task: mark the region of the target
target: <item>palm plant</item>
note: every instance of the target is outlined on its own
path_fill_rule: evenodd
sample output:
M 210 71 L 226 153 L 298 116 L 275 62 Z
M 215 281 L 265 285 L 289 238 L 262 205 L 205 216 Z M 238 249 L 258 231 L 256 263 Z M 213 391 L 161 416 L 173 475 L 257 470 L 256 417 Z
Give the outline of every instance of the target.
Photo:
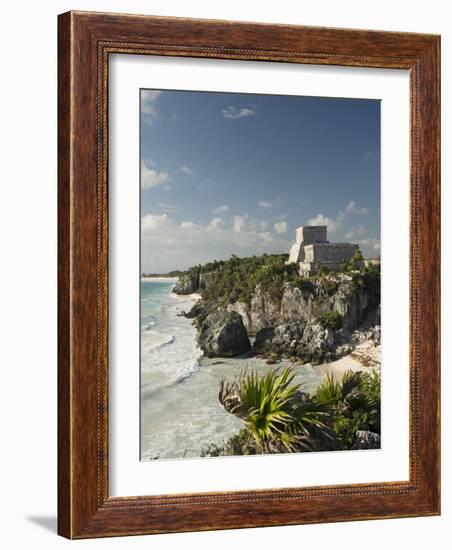
M 346 371 L 339 382 L 331 374 L 327 375 L 324 381 L 317 389 L 314 398 L 318 403 L 328 403 L 332 406 L 331 425 L 341 444 L 342 448 L 350 448 L 356 430 L 370 429 L 379 433 L 380 429 L 380 376 L 377 372 L 369 373 Z
M 361 379 L 362 373 L 349 370 L 343 374 L 341 381 L 336 380 L 331 373 L 327 373 L 323 383 L 317 388 L 315 395 L 317 401 L 331 403 L 337 406 L 342 404 L 346 405 L 348 400 L 350 399 L 358 393 L 360 389 Z
M 367 399 L 370 405 L 376 406 L 380 404 L 381 394 L 381 376 L 375 371 L 363 374 L 361 378 L 360 384 L 361 388 Z
M 295 375 L 290 367 L 281 371 L 277 369 L 270 371 L 265 376 L 260 376 L 255 372 L 241 372 L 234 382 L 230 383 L 222 381 L 220 385 L 220 401 L 228 412 L 237 416 L 245 421 L 247 429 L 255 442 L 258 452 L 270 453 L 287 451 L 292 452 L 296 450 L 317 448 L 313 432 L 319 437 L 326 428 L 322 418 L 328 408 L 322 403 L 317 403 L 301 393 L 299 385 L 293 383 Z
M 331 402 L 329 403 L 337 404 L 341 398 L 342 394 L 342 388 L 340 382 L 335 379 L 331 373 L 327 373 L 327 374 L 322 384 L 318 386 L 315 394 L 316 398 L 319 402 Z

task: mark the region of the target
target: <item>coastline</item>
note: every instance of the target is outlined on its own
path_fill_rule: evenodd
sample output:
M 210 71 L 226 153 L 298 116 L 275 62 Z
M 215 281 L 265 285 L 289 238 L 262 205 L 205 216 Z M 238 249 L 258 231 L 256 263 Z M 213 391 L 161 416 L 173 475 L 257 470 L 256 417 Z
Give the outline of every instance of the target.
M 350 370 L 354 372 L 360 371 L 365 372 L 370 372 L 374 370 L 381 373 L 380 355 L 381 351 L 380 346 L 373 347 L 367 343 L 363 343 L 358 346 L 349 354 L 334 361 L 317 365 L 313 368 L 325 373 L 325 375 L 328 373 L 332 374 L 335 378 L 341 378 L 346 371 Z
M 293 367 L 296 371 L 299 367 L 307 367 L 324 376 L 331 373 L 336 379 L 340 379 L 346 371 L 359 372 L 357 371 L 370 372 L 374 370 L 381 373 L 381 344 L 376 346 L 370 341 L 366 340 L 358 343 L 350 353 L 333 361 L 321 363 L 313 366 L 310 362 L 302 363 L 281 357 L 274 362 L 267 362 L 266 358 L 256 355 L 252 352 L 244 355 L 239 355 L 232 357 L 221 357 L 209 358 L 203 354 L 199 360 L 199 367 L 205 365 L 210 367 L 218 365 L 224 365 L 226 371 L 228 364 L 242 364 L 243 368 L 247 363 L 259 370 L 265 371 L 277 368 Z M 192 293 L 184 296 L 197 301 L 201 299 L 201 293 Z M 238 369 L 232 369 L 233 372 Z
M 145 329 L 142 338 L 146 338 L 152 346 L 142 344 L 141 383 L 141 460 L 170 459 L 202 456 L 202 452 L 211 444 L 221 445 L 238 433 L 243 426 L 243 421 L 227 412 L 219 402 L 218 393 L 221 380 L 231 381 L 244 369 L 254 370 L 261 375 L 278 368 L 293 367 L 296 382 L 308 393 L 313 393 L 329 373 L 339 380 L 347 370 L 369 372 L 379 367 L 380 346 L 375 346 L 369 341 L 359 342 L 350 354 L 334 361 L 313 366 L 309 363 L 301 363 L 283 358 L 270 362 L 264 357 L 248 353 L 231 357 L 208 357 L 203 354 L 196 341 L 196 330 L 191 321 L 182 314 L 201 298 L 199 293 L 183 295 L 173 294 L 168 284 L 168 291 L 160 292 L 160 303 L 157 311 L 151 311 L 150 329 Z M 142 277 L 143 283 L 170 283 L 177 279 L 166 277 Z M 194 362 L 187 371 L 185 367 L 190 357 Z
M 153 276 L 149 277 L 141 277 L 141 282 L 175 282 L 177 281 L 177 277 L 170 277 L 156 276 Z
M 314 372 L 323 377 L 330 373 L 336 378 L 341 378 L 344 373 L 349 370 L 354 371 L 371 372 L 373 369 L 380 373 L 380 364 L 376 361 L 380 353 L 380 348 L 376 348 L 368 355 L 361 350 L 360 359 L 355 352 L 353 352 L 332 362 L 327 362 L 316 365 L 296 362 L 289 359 L 282 358 L 269 364 L 266 359 L 261 357 L 252 355 L 244 356 L 209 358 L 203 355 L 200 359 L 200 367 L 205 366 L 223 368 L 227 371 L 231 365 L 246 367 L 251 369 L 255 369 L 262 372 L 279 368 L 292 367 L 295 371 L 302 370 L 305 368 L 310 369 Z M 373 364 L 365 364 L 370 357 Z
M 323 381 L 327 374 L 331 374 L 335 379 L 340 380 L 346 371 L 359 372 L 381 372 L 381 366 L 380 361 L 381 349 L 380 345 L 376 346 L 366 341 L 357 345 L 353 351 L 347 355 L 336 360 L 315 365 L 297 362 L 283 357 L 268 363 L 266 358 L 251 353 L 232 357 L 220 357 L 210 358 L 204 355 L 199 360 L 199 365 L 201 369 L 205 367 L 210 369 L 215 368 L 223 371 L 223 378 L 231 379 L 242 370 L 247 369 L 254 370 L 261 374 L 278 368 L 283 369 L 289 367 L 293 369 L 295 374 L 295 380 L 303 385 L 307 391 L 314 391 Z

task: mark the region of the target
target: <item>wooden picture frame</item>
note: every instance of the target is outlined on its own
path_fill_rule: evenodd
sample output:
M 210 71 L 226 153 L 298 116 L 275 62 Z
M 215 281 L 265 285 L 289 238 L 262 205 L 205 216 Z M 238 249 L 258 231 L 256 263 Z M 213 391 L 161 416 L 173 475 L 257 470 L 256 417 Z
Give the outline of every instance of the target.
M 58 207 L 59 211 L 58 276 L 59 309 L 58 320 L 58 533 L 69 538 L 80 538 L 389 518 L 440 514 L 440 201 L 440 37 L 432 35 L 338 29 L 81 12 L 69 12 L 59 16 L 58 109 Z M 108 483 L 108 104 L 107 100 L 109 55 L 114 53 L 196 57 L 383 68 L 400 68 L 410 70 L 411 143 L 410 158 L 410 472 L 409 481 L 280 489 L 136 497 L 109 497 Z

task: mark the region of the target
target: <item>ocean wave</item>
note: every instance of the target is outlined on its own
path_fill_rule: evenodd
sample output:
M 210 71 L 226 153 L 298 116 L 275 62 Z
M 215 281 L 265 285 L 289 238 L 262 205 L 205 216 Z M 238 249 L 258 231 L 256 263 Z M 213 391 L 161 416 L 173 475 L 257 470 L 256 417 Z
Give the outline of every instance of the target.
M 151 397 L 158 400 L 162 390 L 178 385 L 192 376 L 199 368 L 200 360 L 203 354 L 197 343 L 196 332 L 191 320 L 180 314 L 184 311 L 189 311 L 196 301 L 195 296 L 179 296 L 166 289 L 164 293 L 155 290 L 151 285 L 147 285 L 149 294 L 142 295 L 142 299 L 147 298 L 148 302 L 142 304 L 141 345 L 141 383 L 142 399 Z
M 174 373 L 174 377 L 167 377 L 167 381 L 162 383 L 163 376 L 159 376 L 160 382 L 158 384 L 154 379 L 147 383 L 145 381 L 145 376 L 142 377 L 141 392 L 141 398 L 145 400 L 157 395 L 161 396 L 163 392 L 183 383 L 192 377 L 199 369 L 199 360 L 194 360 L 190 366 L 186 366 L 185 369 L 177 374 Z
M 187 334 L 178 339 L 180 340 L 168 338 L 164 340 L 150 342 L 142 341 L 141 360 L 141 380 L 142 398 L 146 399 L 159 394 L 161 391 L 182 383 L 188 379 L 200 369 L 200 361 L 203 355 L 201 350 L 194 341 L 188 342 Z M 168 344 L 172 340 L 171 346 Z
M 185 368 L 177 377 L 176 382 L 178 384 L 184 381 L 198 371 L 200 367 L 200 360 L 203 355 L 202 351 L 199 349 L 199 354 L 195 355 L 192 359 L 190 363 Z
M 157 323 L 156 319 L 151 315 L 147 315 L 149 316 L 144 320 L 142 322 L 142 329 L 148 331 L 152 329 Z
M 141 335 L 142 347 L 143 351 L 147 352 L 151 352 L 159 350 L 164 347 L 172 344 L 176 341 L 176 336 L 171 334 L 170 335 L 164 334 L 154 331 L 149 330 L 144 334 Z

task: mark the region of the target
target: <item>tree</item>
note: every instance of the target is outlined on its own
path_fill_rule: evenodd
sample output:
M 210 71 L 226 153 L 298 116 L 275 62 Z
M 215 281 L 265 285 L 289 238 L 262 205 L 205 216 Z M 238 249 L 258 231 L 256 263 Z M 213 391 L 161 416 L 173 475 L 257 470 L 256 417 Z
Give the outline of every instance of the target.
M 364 259 L 361 252 L 359 248 L 358 248 L 350 260 L 348 264 L 348 268 L 352 271 L 357 270 L 361 270 L 364 266 Z

